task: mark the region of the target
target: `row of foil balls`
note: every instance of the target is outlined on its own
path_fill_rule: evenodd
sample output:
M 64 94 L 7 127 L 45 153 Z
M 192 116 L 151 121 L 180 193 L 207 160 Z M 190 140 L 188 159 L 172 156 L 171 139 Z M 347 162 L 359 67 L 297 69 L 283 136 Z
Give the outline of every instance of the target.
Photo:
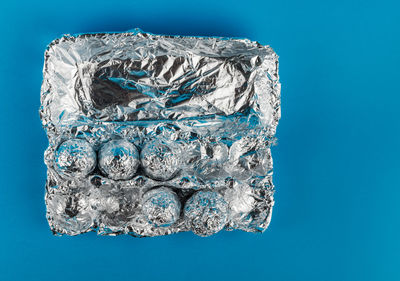
M 130 180 L 137 172 L 157 181 L 167 181 L 172 179 L 183 169 L 194 173 L 202 179 L 219 178 L 225 174 L 242 179 L 246 179 L 254 175 L 264 177 L 272 167 L 272 163 L 269 150 L 259 146 L 260 142 L 251 138 L 243 138 L 234 143 L 229 149 L 225 143 L 207 143 L 199 148 L 192 144 L 183 146 L 173 142 L 165 142 L 159 139 L 154 139 L 144 143 L 140 150 L 132 143 L 124 139 L 113 139 L 102 144 L 97 153 L 93 148 L 93 146 L 83 139 L 69 139 L 60 144 L 55 152 L 53 166 L 57 173 L 64 178 L 83 178 L 90 174 L 96 167 L 107 177 L 113 180 Z M 225 172 L 218 169 L 224 165 Z
M 86 141 L 82 139 L 71 139 L 62 143 L 56 150 L 54 167 L 58 174 L 64 177 L 77 178 L 82 178 L 87 176 L 95 169 L 98 161 L 98 166 L 101 172 L 111 179 L 116 180 L 127 180 L 134 177 L 140 165 L 145 174 L 154 180 L 165 181 L 174 177 L 179 170 L 179 166 L 180 156 L 178 152 L 166 144 L 156 140 L 146 143 L 140 152 L 134 144 L 124 139 L 117 139 L 111 140 L 101 146 L 98 155 L 91 145 Z
M 112 229 L 109 233 L 115 232 L 120 233 L 125 231 L 125 227 L 130 225 L 138 216 L 141 216 L 151 228 L 162 231 L 178 222 L 182 223 L 181 216 L 182 215 L 185 229 L 189 229 L 199 236 L 208 236 L 216 233 L 223 229 L 228 222 L 229 212 L 229 205 L 221 194 L 217 192 L 208 190 L 201 190 L 194 193 L 184 204 L 183 208 L 178 196 L 171 188 L 164 186 L 160 186 L 146 192 L 143 196 L 142 203 L 140 207 L 132 201 L 132 194 L 126 190 L 121 193 L 111 196 L 104 194 L 92 194 L 93 200 L 87 195 L 76 196 L 69 194 L 52 193 L 47 195 L 47 205 L 49 222 L 55 232 L 64 233 L 70 235 L 74 235 L 86 232 L 90 230 L 93 224 L 93 216 L 98 218 L 98 222 L 101 226 L 103 233 L 107 233 L 104 228 Z M 95 213 L 92 211 L 96 209 Z

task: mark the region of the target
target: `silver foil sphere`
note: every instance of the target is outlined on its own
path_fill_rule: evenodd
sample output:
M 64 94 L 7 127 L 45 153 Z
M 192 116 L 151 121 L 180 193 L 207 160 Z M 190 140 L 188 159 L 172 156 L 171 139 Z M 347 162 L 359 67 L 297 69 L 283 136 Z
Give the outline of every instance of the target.
M 150 178 L 161 181 L 165 181 L 170 179 L 174 177 L 179 170 L 180 162 L 180 156 L 178 151 L 165 143 L 157 140 L 153 140 L 145 144 L 141 152 L 141 160 L 142 166 L 145 172 Z
M 126 140 L 120 139 L 112 140 L 104 144 L 101 148 L 99 152 L 99 166 L 100 170 L 110 178 L 116 180 L 126 180 L 132 178 L 136 172 L 139 165 L 139 153 L 135 145 Z
M 164 227 L 169 226 L 176 222 L 179 218 L 180 214 L 181 205 L 177 196 L 173 191 L 165 187 L 153 189 L 144 194 L 143 200 L 143 204 L 142 211 L 148 222 L 158 227 Z
M 89 143 L 82 139 L 71 139 L 62 143 L 58 148 L 55 153 L 55 168 L 58 174 L 62 176 L 77 177 L 79 178 L 87 176 L 96 166 L 96 154 L 92 147 Z
M 184 209 L 184 216 L 189 228 L 196 234 L 200 236 L 209 236 L 222 230 L 226 224 L 228 219 L 228 205 L 224 199 L 223 196 L 216 192 L 210 191 L 199 191 L 192 196 L 186 203 Z

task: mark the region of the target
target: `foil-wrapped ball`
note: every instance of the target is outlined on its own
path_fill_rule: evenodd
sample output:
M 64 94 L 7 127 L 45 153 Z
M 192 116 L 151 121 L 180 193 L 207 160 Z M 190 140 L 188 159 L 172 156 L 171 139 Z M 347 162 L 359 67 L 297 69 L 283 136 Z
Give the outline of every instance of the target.
M 151 178 L 155 180 L 165 181 L 173 178 L 180 169 L 180 158 L 179 151 L 175 147 L 173 148 L 161 141 L 154 140 L 145 144 L 140 154 L 142 166 L 146 174 Z
M 121 139 L 116 140 L 112 140 L 104 144 L 101 148 L 99 152 L 99 167 L 102 172 L 110 178 L 116 180 L 126 180 L 132 178 L 136 172 L 139 165 L 139 153 L 135 145 L 128 141 Z
M 55 153 L 55 171 L 62 176 L 77 177 L 79 178 L 87 176 L 96 166 L 96 154 L 92 147 L 89 143 L 84 140 L 80 139 L 72 139 L 64 142 L 59 146 Z
M 167 187 L 162 187 L 160 188 L 154 189 L 147 192 L 143 197 L 143 204 L 142 211 L 148 222 L 158 227 L 164 227 L 169 226 L 176 222 L 180 215 L 181 204 L 176 194 Z
M 224 199 L 223 196 L 216 192 L 210 191 L 199 191 L 192 196 L 186 203 L 184 209 L 184 215 L 186 222 L 191 230 L 196 234 L 200 236 L 209 236 L 218 232 L 224 228 L 228 220 L 228 205 Z

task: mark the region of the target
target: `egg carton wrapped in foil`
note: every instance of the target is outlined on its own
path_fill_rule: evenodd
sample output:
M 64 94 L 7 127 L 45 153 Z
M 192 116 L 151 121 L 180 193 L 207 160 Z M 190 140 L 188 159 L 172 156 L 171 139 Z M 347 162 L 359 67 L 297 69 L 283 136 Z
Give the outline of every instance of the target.
M 223 229 L 229 230 L 238 229 L 253 232 L 260 232 L 266 229 L 270 221 L 273 204 L 272 161 L 270 147 L 274 144 L 276 128 L 280 117 L 280 86 L 278 72 L 278 57 L 271 48 L 245 39 L 170 36 L 152 35 L 136 29 L 132 32 L 67 35 L 53 41 L 46 50 L 41 93 L 40 116 L 50 143 L 44 155 L 47 169 L 46 191 L 47 219 L 54 234 L 75 235 L 91 231 L 104 235 L 128 234 L 139 237 L 164 235 L 184 231 L 191 231 L 200 236 L 211 235 Z

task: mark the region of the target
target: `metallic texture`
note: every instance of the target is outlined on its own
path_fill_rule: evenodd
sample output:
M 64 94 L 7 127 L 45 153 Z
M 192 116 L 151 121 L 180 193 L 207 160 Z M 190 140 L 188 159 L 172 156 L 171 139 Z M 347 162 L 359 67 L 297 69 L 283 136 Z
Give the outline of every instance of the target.
M 185 220 L 190 229 L 196 234 L 200 236 L 209 236 L 218 232 L 223 229 L 227 222 L 228 218 L 228 205 L 224 199 L 223 196 L 216 192 L 210 191 L 199 191 L 190 198 L 186 203 L 184 210 L 184 214 Z
M 270 47 L 244 39 L 152 35 L 136 29 L 131 32 L 67 35 L 53 41 L 46 50 L 41 93 L 40 116 L 49 141 L 44 159 L 47 166 L 46 194 L 47 216 L 52 233 L 72 235 L 93 231 L 103 235 L 129 234 L 138 237 L 164 235 L 184 231 L 192 231 L 201 236 L 208 236 L 223 229 L 230 230 L 239 229 L 252 232 L 262 232 L 269 226 L 274 202 L 273 195 L 271 146 L 275 143 L 275 134 L 280 116 L 280 87 L 278 71 L 278 57 Z
M 143 197 L 143 204 L 142 211 L 149 222 L 157 227 L 164 227 L 169 226 L 176 222 L 180 215 L 181 204 L 177 196 L 174 192 L 169 189 L 165 187 L 161 187 L 148 191 Z
M 136 147 L 130 142 L 123 139 L 119 139 L 115 140 L 112 140 L 104 144 L 101 148 L 99 152 L 99 167 L 102 172 L 107 176 L 112 179 L 117 180 L 126 180 L 132 178 L 136 172 L 139 165 L 139 153 Z
M 95 168 L 96 164 L 96 154 L 90 144 L 84 140 L 80 139 L 71 139 L 64 142 L 60 145 L 56 151 L 55 156 L 55 168 L 58 173 L 63 176 L 72 177 L 85 177 Z
M 161 181 L 165 181 L 170 179 L 174 177 L 179 170 L 180 164 L 181 151 L 165 143 L 158 140 L 153 140 L 144 144 L 141 153 L 141 160 L 142 166 L 146 175 L 153 179 Z

